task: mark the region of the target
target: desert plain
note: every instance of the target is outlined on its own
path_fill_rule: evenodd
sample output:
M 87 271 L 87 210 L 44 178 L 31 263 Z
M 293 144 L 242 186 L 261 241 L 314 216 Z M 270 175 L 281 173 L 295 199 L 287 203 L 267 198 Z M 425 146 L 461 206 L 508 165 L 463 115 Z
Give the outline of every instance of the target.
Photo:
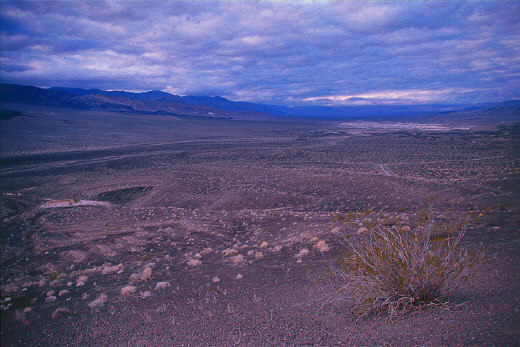
M 520 341 L 520 194 L 520 127 L 512 125 L 485 127 L 457 127 L 452 124 L 388 123 L 302 119 L 211 119 L 26 106 L 23 115 L 2 121 L 1 193 L 2 261 L 1 271 L 2 345 L 115 345 L 122 346 L 213 345 L 393 345 L 518 345 Z M 476 256 L 473 279 L 448 298 L 449 306 L 427 308 L 390 319 L 383 314 L 356 319 L 348 304 L 330 284 L 316 280 L 346 247 L 334 219 L 340 213 L 371 211 L 385 225 L 410 224 L 428 207 L 428 199 L 434 195 L 435 218 L 466 217 L 469 225 L 462 244 Z

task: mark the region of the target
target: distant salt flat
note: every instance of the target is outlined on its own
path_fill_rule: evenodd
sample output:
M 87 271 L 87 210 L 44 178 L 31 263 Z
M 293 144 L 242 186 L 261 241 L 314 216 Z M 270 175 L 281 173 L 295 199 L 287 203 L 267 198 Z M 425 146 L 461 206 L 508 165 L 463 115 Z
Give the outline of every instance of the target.
M 64 199 L 60 199 L 62 200 L 52 200 L 45 203 L 41 205 L 41 208 L 61 208 L 81 206 L 110 206 L 111 204 L 107 202 L 102 201 L 82 200 Z
M 466 130 L 470 127 L 452 127 L 439 124 L 431 123 L 426 124 L 424 123 L 413 123 L 395 122 L 391 122 L 359 121 L 353 122 L 345 122 L 341 123 L 341 127 L 348 129 L 362 131 L 398 131 L 409 130 L 432 131 L 439 131 L 462 130 Z

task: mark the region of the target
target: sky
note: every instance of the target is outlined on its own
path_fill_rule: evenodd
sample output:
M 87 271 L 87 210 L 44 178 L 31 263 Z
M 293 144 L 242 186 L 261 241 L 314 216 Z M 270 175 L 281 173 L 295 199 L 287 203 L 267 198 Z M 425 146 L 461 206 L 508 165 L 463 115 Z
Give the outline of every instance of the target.
M 520 98 L 520 1 L 420 1 L 386 2 L 278 1 L 274 2 L 234 1 L 42 1 L 4 1 L 0 3 L 0 80 L 4 83 L 15 83 L 45 87 L 56 86 L 135 91 L 160 90 L 179 95 L 218 95 L 233 100 L 290 105 L 469 104 Z

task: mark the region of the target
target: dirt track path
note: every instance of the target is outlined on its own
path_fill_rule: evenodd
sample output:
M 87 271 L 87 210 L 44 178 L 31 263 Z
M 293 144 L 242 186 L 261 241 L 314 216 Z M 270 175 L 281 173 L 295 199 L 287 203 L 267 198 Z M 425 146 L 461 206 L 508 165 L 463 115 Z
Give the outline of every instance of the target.
M 385 176 L 392 177 L 397 177 L 396 175 L 389 171 L 387 169 L 385 164 L 378 164 L 379 169 L 380 169 Z

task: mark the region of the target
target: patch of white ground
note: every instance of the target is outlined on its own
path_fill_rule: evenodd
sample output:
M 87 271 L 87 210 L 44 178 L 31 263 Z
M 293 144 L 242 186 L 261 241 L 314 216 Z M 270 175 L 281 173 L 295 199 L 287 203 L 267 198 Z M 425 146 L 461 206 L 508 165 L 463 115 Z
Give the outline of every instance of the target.
M 86 200 L 64 199 L 58 200 L 52 200 L 45 203 L 40 206 L 42 208 L 63 208 L 81 206 L 111 206 L 111 204 L 107 202 L 103 201 Z
M 408 131 L 416 130 L 419 131 L 430 131 L 441 132 L 455 130 L 467 130 L 471 128 L 467 127 L 456 127 L 443 125 L 435 123 L 421 123 L 395 122 L 383 121 L 379 122 L 375 121 L 356 121 L 352 122 L 344 122 L 339 126 L 353 133 L 387 132 Z

